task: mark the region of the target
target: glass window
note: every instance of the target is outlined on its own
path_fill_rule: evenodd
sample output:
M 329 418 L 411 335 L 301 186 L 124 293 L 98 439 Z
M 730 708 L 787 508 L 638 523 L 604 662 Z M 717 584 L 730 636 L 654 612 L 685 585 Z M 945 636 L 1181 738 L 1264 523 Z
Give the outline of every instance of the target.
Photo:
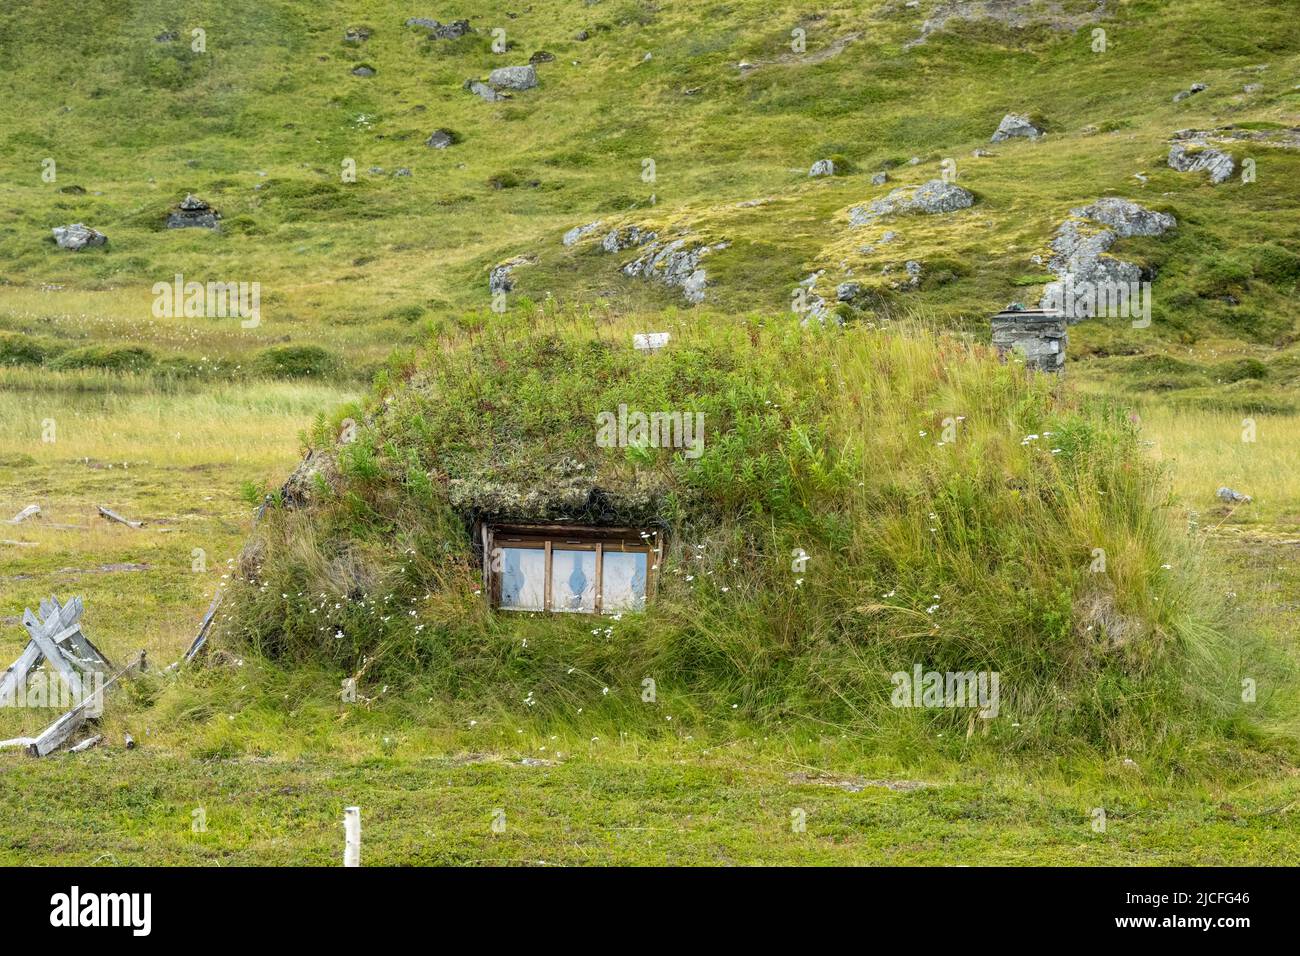
M 552 610 L 571 612 L 594 612 L 596 588 L 596 556 L 594 551 L 580 551 L 552 549 Z
M 507 609 L 520 610 L 544 610 L 545 569 L 545 553 L 542 549 L 504 547 L 501 554 L 500 583 L 500 606 Z
M 603 570 L 602 609 L 606 611 L 639 610 L 644 609 L 647 571 L 647 554 L 643 552 L 607 552 L 603 554 Z

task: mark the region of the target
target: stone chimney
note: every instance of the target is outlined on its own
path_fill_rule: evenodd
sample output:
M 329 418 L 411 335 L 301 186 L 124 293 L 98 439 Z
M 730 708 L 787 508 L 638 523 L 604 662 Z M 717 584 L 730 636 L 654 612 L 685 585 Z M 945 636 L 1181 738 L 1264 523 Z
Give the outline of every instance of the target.
M 1030 309 L 1012 306 L 992 316 L 992 343 L 997 350 L 1000 358 L 1005 361 L 1009 352 L 1017 350 L 1024 354 L 1027 367 L 1038 371 L 1057 373 L 1063 370 L 1068 339 L 1066 318 L 1063 313 L 1054 310 Z

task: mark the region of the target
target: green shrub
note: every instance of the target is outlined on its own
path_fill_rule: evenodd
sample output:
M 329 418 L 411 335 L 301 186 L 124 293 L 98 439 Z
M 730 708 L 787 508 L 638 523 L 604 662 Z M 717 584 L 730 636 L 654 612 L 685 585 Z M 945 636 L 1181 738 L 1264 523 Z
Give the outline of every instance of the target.
M 267 348 L 258 353 L 253 360 L 253 368 L 257 373 L 277 378 L 325 377 L 339 370 L 341 363 L 333 353 L 321 347 L 312 345 L 287 345 Z
M 61 345 L 21 333 L 9 332 L 0 332 L 0 365 L 41 365 L 64 350 Z
M 63 370 L 80 369 L 96 369 L 125 372 L 136 372 L 148 370 L 156 364 L 156 357 L 151 350 L 142 346 L 128 345 L 93 345 L 67 351 L 56 357 L 49 363 L 52 368 Z
M 1266 244 L 1255 248 L 1253 253 L 1254 273 L 1263 280 L 1279 285 L 1291 285 L 1300 279 L 1300 255 L 1275 244 Z

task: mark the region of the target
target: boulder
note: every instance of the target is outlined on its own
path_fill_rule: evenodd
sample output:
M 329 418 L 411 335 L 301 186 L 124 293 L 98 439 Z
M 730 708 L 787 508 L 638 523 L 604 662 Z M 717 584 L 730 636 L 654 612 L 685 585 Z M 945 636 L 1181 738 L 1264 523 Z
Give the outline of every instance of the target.
M 1006 114 L 991 138 L 991 142 L 1000 142 L 1019 137 L 1024 138 L 1035 139 L 1043 136 L 1043 130 L 1036 126 L 1027 116 L 1020 114 Z
M 1208 172 L 1211 184 L 1222 183 L 1232 176 L 1235 170 L 1235 162 L 1229 154 L 1211 147 L 1203 140 L 1192 139 L 1185 143 L 1175 143 L 1171 145 L 1168 157 L 1168 166 L 1180 172 Z
M 535 256 L 518 256 L 499 264 L 491 269 L 489 275 L 489 290 L 491 294 L 507 293 L 513 290 L 514 284 L 512 273 L 515 268 L 524 265 L 532 265 L 537 261 Z
M 166 229 L 195 228 L 218 229 L 220 214 L 211 208 L 208 203 L 188 193 L 185 198 L 170 212 L 166 221 Z
M 604 237 L 601 244 L 604 251 L 614 253 L 653 241 L 657 238 L 655 233 L 641 228 L 636 225 L 632 225 L 613 230 Z
M 950 212 L 969 207 L 974 203 L 974 195 L 957 185 L 939 180 L 931 180 L 918 187 L 900 187 L 866 206 L 855 207 L 849 210 L 850 225 L 856 227 L 869 224 L 882 217 L 907 213 L 932 214 Z
M 54 239 L 60 248 L 78 251 L 89 246 L 104 246 L 107 241 L 107 236 L 80 223 L 76 223 L 61 227 L 54 227 L 52 231 Z
M 835 173 L 835 167 L 833 161 L 829 159 L 820 159 L 813 164 L 808 173 L 809 177 L 814 177 L 833 176 Z
M 874 186 L 881 186 L 886 184 L 888 180 L 887 172 L 881 171 L 874 174 L 871 178 L 871 184 Z
M 583 225 L 574 227 L 566 232 L 562 238 L 562 243 L 565 247 L 574 245 L 583 238 L 598 229 L 601 224 L 600 220 Z
M 1192 83 L 1187 90 L 1180 91 L 1173 96 L 1172 101 L 1176 103 L 1184 100 L 1208 88 L 1206 84 L 1202 82 Z
M 1240 504 L 1249 503 L 1253 500 L 1251 496 L 1240 493 L 1226 486 L 1218 489 L 1216 493 L 1216 497 L 1223 502 L 1233 504 Z
M 428 18 L 411 18 L 405 21 L 405 26 L 423 29 L 429 34 L 431 39 L 442 39 L 447 40 L 456 39 L 471 32 L 471 27 L 469 21 L 464 19 L 456 20 L 444 25 L 438 21 Z
M 518 91 L 523 91 L 537 86 L 537 75 L 533 64 L 529 65 L 500 67 L 491 71 L 487 83 L 493 88 L 498 90 L 503 89 Z
M 352 69 L 351 74 L 355 76 L 366 78 L 372 77 L 376 75 L 376 70 L 368 65 L 362 64 Z
M 364 42 L 369 39 L 372 34 L 370 29 L 365 27 L 353 27 L 346 30 L 344 36 L 344 41 L 350 43 L 358 44 Z
M 458 136 L 454 131 L 447 129 L 439 129 L 434 131 L 426 141 L 425 145 L 432 148 L 439 149 L 445 149 L 455 144 L 458 140 Z
M 621 270 L 625 276 L 643 278 L 679 288 L 688 302 L 694 305 L 704 301 L 706 288 L 708 283 L 706 270 L 701 266 L 701 259 L 709 252 L 727 247 L 726 241 L 710 245 L 696 241 L 686 235 L 662 244 L 650 233 L 633 226 L 625 230 L 617 230 L 607 235 L 601 246 L 611 252 L 627 247 L 618 243 L 635 237 L 648 246 L 643 254 L 623 265 Z M 611 237 L 621 236 L 614 243 L 610 243 Z
M 511 97 L 508 93 L 499 92 L 488 85 L 480 81 L 472 79 L 467 79 L 463 85 L 463 88 L 477 95 L 484 100 L 490 102 L 504 101 Z
M 1116 197 L 1105 197 L 1087 206 L 1070 209 L 1070 218 L 1061 224 L 1050 245 L 1053 254 L 1048 262 L 1048 270 L 1060 278 L 1046 286 L 1039 304 L 1044 309 L 1057 307 L 1065 297 L 1066 290 L 1082 288 L 1086 283 L 1095 286 L 1102 283 L 1127 286 L 1141 281 L 1141 270 L 1137 265 L 1106 254 L 1117 238 L 1135 236 L 1159 236 L 1177 225 L 1174 216 L 1149 210 L 1134 202 Z M 1065 318 L 1072 323 L 1088 316 L 1086 311 L 1075 315 L 1071 308 Z
M 1151 211 L 1132 201 L 1116 197 L 1104 197 L 1089 205 L 1071 210 L 1071 216 L 1088 219 L 1109 227 L 1118 237 L 1145 236 L 1158 236 L 1176 226 L 1176 220 L 1172 215 Z

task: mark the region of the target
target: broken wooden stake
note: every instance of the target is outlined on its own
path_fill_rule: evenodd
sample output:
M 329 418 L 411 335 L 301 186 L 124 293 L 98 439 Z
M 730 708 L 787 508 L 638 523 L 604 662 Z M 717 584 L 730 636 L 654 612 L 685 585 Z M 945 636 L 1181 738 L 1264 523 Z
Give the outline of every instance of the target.
M 359 807 L 345 807 L 344 813 L 345 841 L 344 867 L 360 867 L 361 824 Z
M 140 528 L 144 526 L 144 522 L 140 521 L 133 521 L 126 518 L 102 505 L 97 507 L 101 516 L 109 520 L 120 523 L 136 529 Z
M 122 677 L 137 669 L 144 656 L 142 651 L 136 660 L 115 674 L 73 708 L 60 717 L 28 745 L 28 753 L 36 757 L 43 757 L 62 746 L 88 718 L 98 716 L 102 711 L 104 693 Z
M 78 753 L 86 751 L 95 746 L 103 740 L 102 735 L 97 734 L 88 738 L 69 748 L 68 753 Z

